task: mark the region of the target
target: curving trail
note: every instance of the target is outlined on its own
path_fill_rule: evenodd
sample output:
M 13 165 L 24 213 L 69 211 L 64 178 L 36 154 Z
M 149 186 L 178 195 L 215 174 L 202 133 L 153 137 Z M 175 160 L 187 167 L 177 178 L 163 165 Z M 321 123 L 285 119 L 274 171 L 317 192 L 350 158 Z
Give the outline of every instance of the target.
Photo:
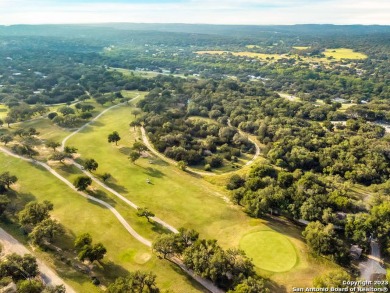
M 172 165 L 177 165 L 176 161 L 167 157 L 156 150 L 149 140 L 147 136 L 146 132 L 143 126 L 141 126 L 140 129 L 143 142 L 145 145 L 149 150 L 151 152 L 158 157 L 164 161 Z M 258 142 L 253 139 L 249 137 L 248 138 L 248 140 L 255 145 L 255 153 L 251 160 L 245 163 L 242 167 L 251 165 L 259 156 L 261 152 Z M 189 167 L 187 167 L 187 170 L 191 173 L 197 174 L 203 176 L 215 176 L 226 175 L 226 174 L 235 172 L 239 169 L 220 174 L 216 174 L 211 172 L 207 172 L 199 171 Z M 243 136 L 247 136 L 249 135 L 241 130 L 237 128 L 239 133 Z M 228 125 L 232 127 L 232 126 L 229 119 L 228 121 Z
M 0 146 L 0 151 L 8 155 L 40 166 L 44 168 L 48 171 L 53 175 L 66 184 L 71 189 L 89 200 L 96 202 L 110 210 L 131 235 L 139 241 L 146 245 L 150 247 L 151 246 L 151 242 L 140 235 L 132 228 L 114 207 L 103 201 L 76 189 L 71 182 L 70 182 L 65 178 L 59 174 L 47 164 L 36 160 L 23 157 L 13 153 L 10 151 Z
M 13 153 L 4 147 L 0 147 L 0 151 L 8 155 L 43 167 L 53 175 L 63 182 L 70 188 L 89 200 L 96 202 L 110 210 L 130 234 L 137 240 L 149 247 L 152 247 L 152 242 L 138 234 L 126 221 L 116 209 L 104 201 L 93 197 L 83 192 L 76 189 L 71 182 L 59 174 L 47 164 L 33 159 L 23 157 Z M 209 280 L 203 278 L 195 274 L 192 270 L 188 269 L 180 259 L 174 257 L 174 258 L 169 259 L 176 264 L 193 279 L 209 291 L 213 293 L 222 293 L 226 292 L 216 286 Z M 73 160 L 68 160 L 78 168 L 86 175 L 91 178 L 94 182 L 102 187 L 122 200 L 134 209 L 138 209 L 138 206 L 99 180 L 89 172 L 85 170 L 82 166 Z M 66 141 L 71 137 L 87 127 L 108 111 L 116 107 L 123 105 L 123 103 L 109 107 L 103 111 L 93 119 L 66 137 L 62 142 L 61 150 L 64 149 Z M 177 229 L 157 217 L 151 218 L 174 233 L 178 233 Z M 140 97 L 139 95 L 131 100 L 132 101 Z M 72 293 L 75 291 L 68 291 Z
M 65 146 L 66 141 L 73 136 L 84 129 L 95 121 L 107 112 L 112 109 L 133 101 L 139 98 L 140 96 L 141 95 L 137 95 L 136 97 L 132 99 L 127 102 L 122 103 L 114 105 L 104 110 L 95 117 L 90 121 L 85 124 L 64 138 L 61 144 L 61 151 L 63 151 Z
M 31 251 L 0 227 L 0 242 L 2 245 L 2 250 L 3 248 L 2 254 L 8 254 L 15 253 L 19 255 L 32 254 Z M 54 271 L 48 266 L 43 262 L 41 260 L 37 259 L 39 269 L 41 278 L 43 279 L 45 284 L 50 285 L 55 285 L 53 286 L 64 284 L 67 293 L 77 293 L 74 289 L 64 282 L 64 280 L 57 275 L 55 271 Z

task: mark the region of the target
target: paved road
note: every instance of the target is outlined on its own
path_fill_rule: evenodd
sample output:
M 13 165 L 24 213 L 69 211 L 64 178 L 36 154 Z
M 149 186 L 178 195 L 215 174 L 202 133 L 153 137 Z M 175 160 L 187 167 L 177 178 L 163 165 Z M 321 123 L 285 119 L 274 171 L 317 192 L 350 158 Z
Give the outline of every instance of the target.
M 29 250 L 22 244 L 0 227 L 0 241 L 2 245 L 2 254 L 8 254 L 15 253 L 19 255 L 34 254 Z M 37 261 L 42 279 L 44 280 L 46 284 L 51 285 L 59 285 L 64 284 L 67 293 L 76 293 L 73 288 L 66 284 L 63 279 L 62 279 L 49 267 L 44 263 L 37 258 Z

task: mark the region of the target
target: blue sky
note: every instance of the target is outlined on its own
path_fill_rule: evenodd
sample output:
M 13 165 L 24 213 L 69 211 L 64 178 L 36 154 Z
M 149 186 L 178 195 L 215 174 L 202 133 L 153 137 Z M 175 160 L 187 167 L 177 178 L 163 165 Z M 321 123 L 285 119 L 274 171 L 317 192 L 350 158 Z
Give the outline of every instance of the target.
M 222 24 L 290 24 L 313 23 L 353 24 L 390 24 L 390 0 L 256 0 L 141 0 L 116 0 L 112 1 L 98 0 L 0 0 L 0 24 L 15 24 L 78 23 L 125 22 L 158 23 L 199 23 Z

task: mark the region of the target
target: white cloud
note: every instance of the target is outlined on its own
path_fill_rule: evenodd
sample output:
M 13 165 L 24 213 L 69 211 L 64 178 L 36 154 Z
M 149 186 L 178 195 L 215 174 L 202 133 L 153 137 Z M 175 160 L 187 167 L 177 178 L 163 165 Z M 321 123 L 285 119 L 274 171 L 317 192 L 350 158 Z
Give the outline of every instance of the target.
M 0 24 L 12 24 L 29 23 L 33 24 L 50 23 L 85 23 L 108 22 L 142 22 L 147 23 L 156 22 L 179 23 L 244 24 L 281 24 L 314 23 L 354 24 L 390 24 L 390 0 L 374 0 L 369 2 L 365 0 L 284 0 L 191 0 L 187 2 L 142 4 L 105 3 L 85 4 L 72 2 L 67 4 L 56 4 L 55 1 L 0 0 Z

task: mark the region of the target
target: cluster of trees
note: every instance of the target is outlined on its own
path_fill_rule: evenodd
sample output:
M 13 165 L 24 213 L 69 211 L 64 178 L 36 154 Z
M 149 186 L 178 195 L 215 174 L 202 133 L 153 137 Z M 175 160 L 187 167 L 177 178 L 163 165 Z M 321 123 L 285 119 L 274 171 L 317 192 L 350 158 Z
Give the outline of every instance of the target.
M 32 106 L 29 105 L 25 103 L 20 103 L 17 99 L 16 101 L 7 103 L 7 105 L 9 108 L 9 112 L 8 112 L 6 117 L 0 123 L 0 127 L 4 123 L 6 123 L 9 128 L 11 124 L 19 121 L 23 121 L 31 119 L 34 116 L 38 114 L 41 115 L 45 114 L 47 112 L 47 108 L 44 106 L 39 104 Z
M 127 276 L 116 279 L 114 283 L 110 284 L 107 289 L 107 293 L 137 292 L 142 293 L 159 293 L 160 291 L 156 284 L 156 275 L 150 272 L 134 271 L 136 272 L 132 272 Z
M 53 205 L 50 201 L 45 201 L 41 203 L 35 202 L 31 202 L 26 205 L 23 210 L 18 213 L 19 223 L 24 231 L 28 236 L 33 243 L 40 246 L 44 246 L 51 243 L 55 240 L 57 236 L 62 235 L 65 231 L 63 226 L 59 222 L 55 220 L 50 218 L 50 211 L 53 210 Z
M 159 236 L 153 243 L 153 250 L 160 256 L 167 259 L 175 256 L 181 258 L 186 267 L 192 270 L 197 274 L 212 281 L 215 285 L 226 290 L 232 290 L 228 292 L 268 292 L 265 286 L 264 281 L 256 275 L 253 264 L 243 251 L 235 249 L 224 250 L 218 245 L 216 240 L 207 240 L 199 238 L 199 233 L 193 230 L 181 228 L 178 234 L 169 234 Z
M 0 286 L 5 287 L 12 283 L 16 284 L 17 292 L 22 293 L 65 293 L 66 291 L 64 285 L 52 286 L 46 286 L 39 277 L 40 272 L 38 266 L 36 259 L 32 255 L 28 254 L 22 256 L 13 253 L 8 255 L 0 261 Z
M 78 253 L 78 257 L 81 261 L 88 260 L 92 263 L 92 262 L 96 261 L 100 262 L 104 257 L 107 251 L 103 244 L 102 243 L 92 244 L 92 238 L 90 234 L 86 233 L 84 233 L 77 237 L 74 243 L 74 245 Z

